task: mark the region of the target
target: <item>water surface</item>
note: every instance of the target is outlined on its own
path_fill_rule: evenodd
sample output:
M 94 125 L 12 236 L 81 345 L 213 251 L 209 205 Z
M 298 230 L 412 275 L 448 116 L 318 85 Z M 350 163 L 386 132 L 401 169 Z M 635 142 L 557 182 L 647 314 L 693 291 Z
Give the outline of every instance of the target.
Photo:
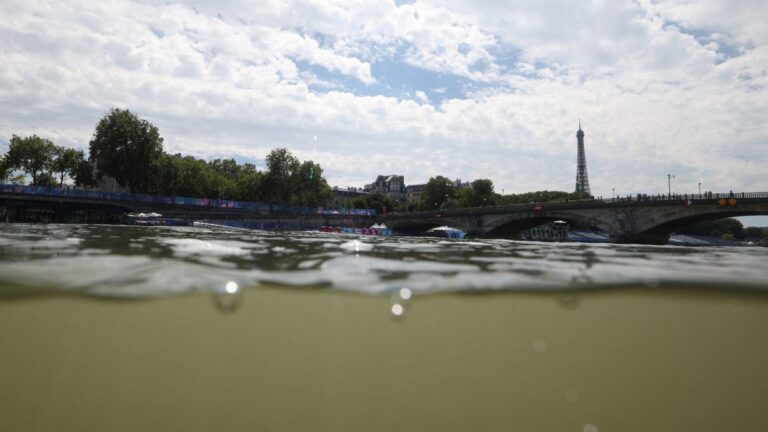
M 764 343 L 768 317 L 766 249 L 531 243 L 502 240 L 453 241 L 425 238 L 380 238 L 310 233 L 286 233 L 155 227 L 52 225 L 0 225 L 0 431 L 135 431 L 139 430 L 380 431 L 756 431 L 768 431 L 768 344 Z

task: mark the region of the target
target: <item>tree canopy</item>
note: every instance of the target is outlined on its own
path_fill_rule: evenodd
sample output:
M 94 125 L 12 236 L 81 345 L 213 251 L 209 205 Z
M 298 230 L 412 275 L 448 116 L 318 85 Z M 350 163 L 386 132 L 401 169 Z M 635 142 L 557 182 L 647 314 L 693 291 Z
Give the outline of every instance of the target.
M 425 210 L 432 210 L 439 209 L 449 198 L 453 198 L 456 193 L 452 183 L 448 178 L 438 175 L 438 176 L 430 178 L 423 191 L 420 198 L 421 204 L 421 208 Z
M 163 139 L 159 133 L 158 128 L 127 110 L 114 108 L 98 122 L 94 135 L 89 144 L 90 150 L 90 160 L 95 162 L 99 171 L 116 179 L 119 184 L 128 186 L 132 191 L 142 193 L 152 193 L 153 179 L 153 173 L 163 153 Z
M 8 170 L 18 169 L 29 175 L 32 179 L 32 185 L 46 185 L 50 182 L 49 177 L 44 175 L 51 167 L 52 161 L 52 157 L 57 148 L 50 140 L 42 138 L 36 135 L 25 137 L 21 137 L 13 135 L 10 141 L 9 147 L 4 159 L 4 163 Z
M 730 218 L 700 222 L 678 231 L 683 234 L 708 236 L 721 238 L 725 236 L 737 239 L 744 239 L 746 235 L 743 225 L 739 220 Z

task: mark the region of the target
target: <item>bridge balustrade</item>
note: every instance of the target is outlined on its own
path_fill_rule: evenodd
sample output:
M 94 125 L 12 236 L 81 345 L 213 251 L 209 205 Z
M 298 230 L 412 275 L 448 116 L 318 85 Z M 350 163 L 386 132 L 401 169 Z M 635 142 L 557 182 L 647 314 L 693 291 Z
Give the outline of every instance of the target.
M 101 191 L 77 189 L 52 188 L 41 186 L 31 186 L 4 184 L 0 184 L 0 193 L 24 194 L 29 195 L 74 198 L 97 200 L 151 203 L 158 204 L 237 209 L 254 210 L 269 213 L 316 214 L 331 214 L 369 216 L 376 216 L 376 209 L 331 209 L 298 207 L 281 204 L 200 198 L 141 194 L 117 193 Z

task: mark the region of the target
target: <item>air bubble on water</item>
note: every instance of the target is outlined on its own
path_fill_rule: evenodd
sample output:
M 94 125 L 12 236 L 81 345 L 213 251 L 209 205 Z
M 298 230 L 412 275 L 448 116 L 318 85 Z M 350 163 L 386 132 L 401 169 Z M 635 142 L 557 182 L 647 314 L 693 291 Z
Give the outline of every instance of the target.
M 398 295 L 401 299 L 405 301 L 409 301 L 412 297 L 412 291 L 408 288 L 403 288 L 399 289 Z
M 401 318 L 405 315 L 405 310 L 404 306 L 398 303 L 391 305 L 391 314 L 396 318 Z
M 544 340 L 538 339 L 540 340 L 536 340 L 533 344 L 534 349 L 539 352 L 545 352 L 547 349 L 547 344 Z
M 236 294 L 239 290 L 238 284 L 237 283 L 233 281 L 229 281 L 225 286 L 225 292 L 229 294 Z
M 223 286 L 218 288 L 214 294 L 213 298 L 215 306 L 220 312 L 227 313 L 231 313 L 237 310 L 240 306 L 242 302 L 242 291 L 236 281 L 229 281 Z
M 585 424 L 583 428 L 583 432 L 599 432 L 598 428 L 595 425 L 591 424 Z
M 392 293 L 390 300 L 393 305 L 400 305 L 404 307 L 404 305 L 409 303 L 413 297 L 413 291 L 409 288 L 403 287 Z

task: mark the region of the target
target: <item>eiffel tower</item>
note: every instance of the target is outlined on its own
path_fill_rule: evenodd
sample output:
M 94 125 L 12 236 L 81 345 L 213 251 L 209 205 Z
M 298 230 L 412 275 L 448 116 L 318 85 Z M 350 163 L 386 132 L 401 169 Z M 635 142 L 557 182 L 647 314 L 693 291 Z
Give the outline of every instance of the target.
M 577 164 L 576 185 L 575 192 L 582 193 L 591 194 L 589 184 L 584 144 L 584 133 L 581 128 L 580 121 L 579 119 L 579 129 L 577 133 Z

